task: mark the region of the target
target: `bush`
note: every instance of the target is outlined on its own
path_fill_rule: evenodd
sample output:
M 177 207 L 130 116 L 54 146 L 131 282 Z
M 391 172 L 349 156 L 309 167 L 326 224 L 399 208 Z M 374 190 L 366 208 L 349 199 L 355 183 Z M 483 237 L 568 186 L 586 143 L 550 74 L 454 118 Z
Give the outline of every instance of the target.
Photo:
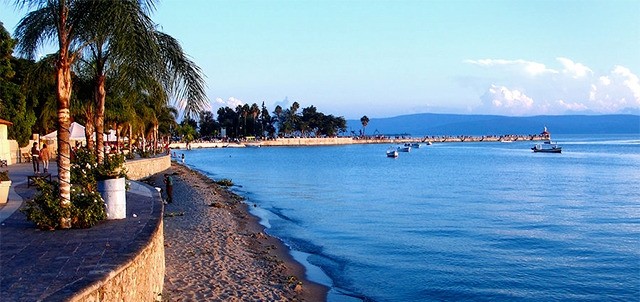
M 37 227 L 41 229 L 52 230 L 60 227 L 61 218 L 71 218 L 72 228 L 90 228 L 102 220 L 106 219 L 106 207 L 101 196 L 97 191 L 97 180 L 126 175 L 126 171 L 123 167 L 124 161 L 124 155 L 113 155 L 105 157 L 104 164 L 98 165 L 94 154 L 85 147 L 77 150 L 71 166 L 71 203 L 66 207 L 62 205 L 59 193 L 59 182 L 50 183 L 40 179 L 35 181 L 38 192 L 33 200 L 27 202 L 25 207 L 21 211 L 26 214 L 27 219 L 35 223 Z
M 8 181 L 10 180 L 9 175 L 9 171 L 7 170 L 3 171 L 0 171 L 0 182 L 4 181 Z
M 93 226 L 102 220 L 106 219 L 106 208 L 103 200 L 98 192 L 77 186 L 72 187 L 71 194 L 71 203 L 66 207 L 62 205 L 59 195 L 59 184 L 56 182 L 48 182 L 41 179 L 34 180 L 38 190 L 34 199 L 26 202 L 26 206 L 20 210 L 26 215 L 28 220 L 34 222 L 38 228 L 45 230 L 53 230 L 59 228 L 61 220 L 66 217 L 71 217 L 72 228 L 88 228 Z
M 145 151 L 139 150 L 138 153 L 141 158 L 150 158 L 152 156 L 152 152 L 147 150 L 148 151 Z

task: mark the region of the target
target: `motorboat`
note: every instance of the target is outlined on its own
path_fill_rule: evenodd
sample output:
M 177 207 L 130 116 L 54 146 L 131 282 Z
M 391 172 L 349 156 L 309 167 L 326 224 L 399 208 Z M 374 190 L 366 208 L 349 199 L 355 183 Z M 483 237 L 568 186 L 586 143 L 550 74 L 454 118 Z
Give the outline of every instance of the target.
M 412 143 L 411 146 L 413 148 L 419 148 L 421 147 L 420 143 Z
M 562 149 L 562 147 L 551 141 L 545 141 L 545 142 L 541 144 L 537 144 L 533 147 L 531 148 L 536 154 L 537 152 L 544 153 L 561 153 Z
M 397 146 L 397 151 L 400 152 L 409 152 L 411 151 L 411 147 L 409 146 L 399 146 L 398 148 Z
M 540 135 L 544 138 L 546 138 L 546 142 L 545 140 L 544 143 L 535 145 L 530 149 L 532 149 L 534 153 L 540 152 L 541 153 L 561 153 L 562 149 L 562 147 L 557 145 L 557 143 L 552 142 L 551 137 L 551 133 L 548 131 L 546 125 Z
M 387 157 L 396 158 L 398 157 L 398 151 L 393 149 L 389 149 L 391 150 L 387 150 L 386 153 Z

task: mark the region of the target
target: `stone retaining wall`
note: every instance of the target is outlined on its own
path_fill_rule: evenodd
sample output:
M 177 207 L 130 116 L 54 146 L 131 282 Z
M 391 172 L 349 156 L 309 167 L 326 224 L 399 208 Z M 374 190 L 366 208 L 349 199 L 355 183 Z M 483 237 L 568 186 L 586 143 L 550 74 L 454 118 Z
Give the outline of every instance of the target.
M 125 164 L 127 170 L 127 174 L 130 179 L 137 180 L 142 179 L 165 170 L 170 168 L 171 164 L 171 160 L 169 154 L 164 156 L 133 160 L 127 160 Z
M 80 302 L 111 301 L 162 301 L 162 295 L 164 280 L 165 268 L 164 249 L 163 226 L 162 218 L 160 218 L 156 230 L 150 239 L 148 245 L 142 249 L 134 259 L 106 276 L 102 281 L 97 283 L 72 297 L 69 301 Z

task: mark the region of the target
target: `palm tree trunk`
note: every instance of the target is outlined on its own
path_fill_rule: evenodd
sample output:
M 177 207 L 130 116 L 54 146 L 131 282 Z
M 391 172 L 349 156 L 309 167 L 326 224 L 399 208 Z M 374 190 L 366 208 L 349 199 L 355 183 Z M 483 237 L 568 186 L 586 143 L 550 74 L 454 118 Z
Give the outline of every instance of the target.
M 100 75 L 97 80 L 96 85 L 95 97 L 96 107 L 95 123 L 96 133 L 96 151 L 97 161 L 99 164 L 103 163 L 104 157 L 104 142 L 103 138 L 104 134 L 104 121 L 105 103 L 106 95 L 105 84 L 106 76 Z
M 154 143 L 154 149 L 153 153 L 154 155 L 157 154 L 158 146 L 158 141 L 159 125 L 160 124 L 156 123 L 154 125 L 153 135 Z
M 128 144 L 129 148 L 129 152 L 130 156 L 133 155 L 133 144 L 132 146 L 133 131 L 132 133 L 133 128 L 130 122 L 129 124 L 129 140 Z
M 58 155 L 57 159 L 60 188 L 60 198 L 61 206 L 65 208 L 69 207 L 71 203 L 71 198 L 70 193 L 71 189 L 70 168 L 71 170 L 70 153 L 70 134 L 69 130 L 71 122 L 70 107 L 70 101 L 72 89 L 70 61 L 69 63 L 65 49 L 61 49 L 56 71 L 58 119 L 59 126 L 57 135 L 58 145 Z M 68 217 L 62 217 L 60 223 L 60 227 L 66 229 L 71 228 L 71 219 Z
M 93 121 L 92 121 L 88 119 L 85 126 L 85 131 L 86 145 L 89 150 L 94 150 L 95 146 L 94 142 L 93 135 L 95 129 Z
M 121 149 L 120 148 L 120 134 L 119 127 L 117 123 L 115 123 L 115 127 L 116 144 L 116 148 L 117 154 L 120 154 Z

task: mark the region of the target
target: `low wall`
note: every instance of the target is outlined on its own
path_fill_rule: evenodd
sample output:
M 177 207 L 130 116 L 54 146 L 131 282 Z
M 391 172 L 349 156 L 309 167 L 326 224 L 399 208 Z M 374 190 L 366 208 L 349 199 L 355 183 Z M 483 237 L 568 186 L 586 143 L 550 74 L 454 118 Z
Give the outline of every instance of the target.
M 164 156 L 132 160 L 127 160 L 125 164 L 127 170 L 127 174 L 130 179 L 137 180 L 145 178 L 170 168 L 171 164 L 170 155 L 166 155 Z
M 261 141 L 260 144 L 262 146 L 306 146 L 329 145 L 346 145 L 355 143 L 351 137 L 335 137 L 333 138 L 279 138 L 275 140 L 271 140 Z
M 110 301 L 161 301 L 164 282 L 165 269 L 164 248 L 163 225 L 162 218 L 159 218 L 158 225 L 147 246 L 138 252 L 139 254 L 134 259 L 108 275 L 103 280 L 79 293 L 78 293 L 68 301 L 81 302 Z

